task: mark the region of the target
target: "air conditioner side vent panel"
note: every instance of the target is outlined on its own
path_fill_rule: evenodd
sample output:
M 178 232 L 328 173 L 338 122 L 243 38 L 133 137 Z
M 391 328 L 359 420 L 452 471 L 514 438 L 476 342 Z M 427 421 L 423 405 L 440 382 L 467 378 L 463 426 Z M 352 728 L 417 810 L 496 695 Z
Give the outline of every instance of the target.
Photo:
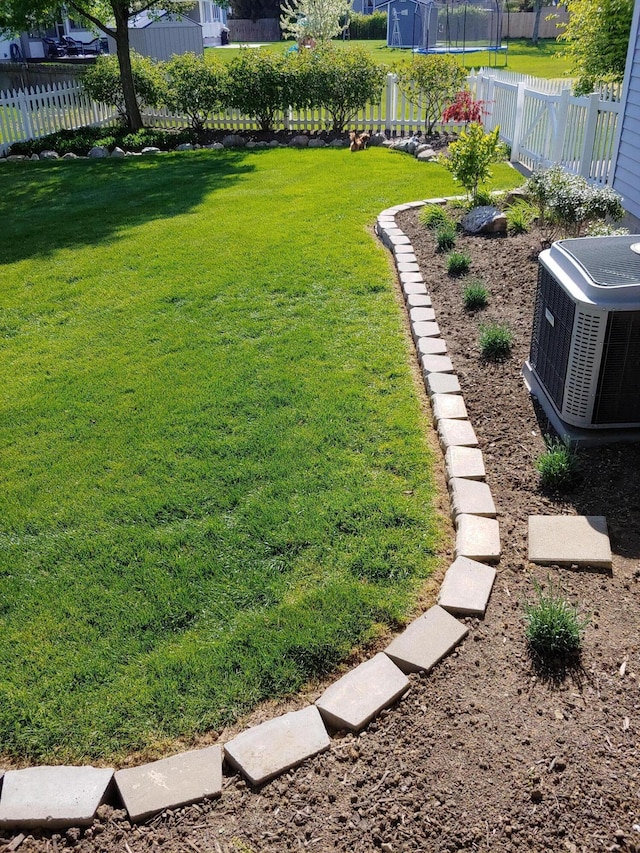
M 593 398 L 593 379 L 602 319 L 601 315 L 587 313 L 582 311 L 578 311 L 575 327 L 574 341 L 568 367 L 564 411 L 571 416 L 582 419 L 589 417 Z

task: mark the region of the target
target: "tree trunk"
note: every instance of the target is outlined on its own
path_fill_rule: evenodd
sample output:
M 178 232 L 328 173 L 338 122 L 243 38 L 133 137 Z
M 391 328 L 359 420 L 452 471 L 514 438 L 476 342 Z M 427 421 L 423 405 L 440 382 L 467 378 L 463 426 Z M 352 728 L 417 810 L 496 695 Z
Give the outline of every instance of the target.
M 542 0 L 536 0 L 534 7 L 535 15 L 534 20 L 534 24 L 532 36 L 532 43 L 535 47 L 538 45 L 539 37 L 540 22 L 542 10 Z
M 116 19 L 116 33 L 115 37 L 126 111 L 127 115 L 128 127 L 134 132 L 142 128 L 143 124 L 136 96 L 131 64 L 128 25 L 128 14 L 114 2 L 113 7 Z

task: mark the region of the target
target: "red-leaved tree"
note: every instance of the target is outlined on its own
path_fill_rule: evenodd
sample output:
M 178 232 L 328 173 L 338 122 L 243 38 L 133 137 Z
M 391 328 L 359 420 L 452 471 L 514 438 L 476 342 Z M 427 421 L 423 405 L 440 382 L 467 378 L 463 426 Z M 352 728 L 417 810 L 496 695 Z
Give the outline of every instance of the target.
M 472 122 L 482 124 L 482 115 L 487 112 L 483 109 L 485 101 L 479 100 L 476 101 L 468 90 L 463 90 L 456 93 L 454 101 L 444 111 L 442 117 L 443 122 L 462 122 L 466 125 Z

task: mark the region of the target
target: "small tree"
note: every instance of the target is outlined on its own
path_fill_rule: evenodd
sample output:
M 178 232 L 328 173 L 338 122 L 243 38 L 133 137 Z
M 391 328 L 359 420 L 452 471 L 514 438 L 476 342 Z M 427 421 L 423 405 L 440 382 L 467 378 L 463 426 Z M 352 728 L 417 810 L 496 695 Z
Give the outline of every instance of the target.
M 118 59 L 115 55 L 98 56 L 96 62 L 82 74 L 82 86 L 93 100 L 115 107 L 123 124 L 127 126 L 129 114 L 122 83 L 122 77 Z M 138 110 L 142 110 L 146 106 L 157 106 L 162 101 L 165 87 L 161 67 L 150 59 L 131 51 L 131 68 Z
M 569 19 L 558 39 L 566 43 L 566 53 L 570 58 L 572 65 L 572 72 L 579 77 L 575 88 L 576 94 L 585 94 L 591 92 L 597 84 L 605 82 L 618 82 L 623 81 L 633 12 L 633 0 L 568 0 L 567 5 Z
M 328 41 L 342 32 L 351 9 L 351 0 L 285 0 L 281 6 L 281 14 L 280 24 L 283 35 L 295 38 L 299 44 L 311 39 L 319 43 Z
M 443 111 L 442 118 L 443 122 L 464 122 L 466 126 L 471 122 L 482 124 L 482 119 L 483 107 L 485 102 L 481 100 L 476 101 L 468 90 L 463 90 L 456 93 L 454 101 Z
M 188 117 L 191 125 L 196 130 L 202 130 L 208 117 L 223 106 L 226 90 L 225 81 L 226 67 L 217 60 L 206 60 L 192 53 L 174 55 L 165 67 L 167 79 L 167 88 L 164 100 L 169 110 Z
M 242 49 L 229 65 L 227 71 L 227 101 L 228 105 L 257 120 L 263 131 L 272 131 L 276 115 L 291 106 L 299 106 L 305 95 L 303 88 L 296 85 L 298 74 L 298 66 L 297 57 L 247 49 Z
M 456 92 L 462 89 L 466 74 L 456 58 L 449 54 L 432 54 L 415 57 L 412 63 L 398 71 L 398 83 L 405 96 L 414 104 L 421 105 L 425 112 L 425 123 L 427 135 L 431 135 L 436 124 L 440 120 L 446 106 L 454 100 Z
M 384 82 L 384 69 L 361 47 L 337 48 L 327 44 L 311 52 L 307 51 L 301 55 L 300 62 L 307 79 L 308 98 L 312 106 L 325 108 L 331 117 L 333 131 L 342 132 L 347 124 L 369 103 L 379 100 Z
M 486 134 L 481 124 L 473 123 L 461 133 L 459 138 L 449 146 L 449 153 L 442 161 L 445 166 L 452 174 L 455 180 L 464 187 L 472 201 L 476 201 L 479 185 L 486 182 L 491 175 L 490 164 L 498 160 L 501 152 L 501 147 L 499 141 L 499 127 Z

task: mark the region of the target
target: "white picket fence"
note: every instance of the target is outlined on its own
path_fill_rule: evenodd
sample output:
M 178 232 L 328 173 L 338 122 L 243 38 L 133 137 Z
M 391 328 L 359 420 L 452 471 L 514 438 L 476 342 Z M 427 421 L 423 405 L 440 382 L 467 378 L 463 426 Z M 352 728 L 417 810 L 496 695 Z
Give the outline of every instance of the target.
M 610 93 L 597 93 L 584 97 L 574 97 L 570 90 L 570 81 L 544 81 L 494 69 L 484 69 L 469 74 L 467 83 L 475 98 L 484 102 L 484 124 L 489 131 L 499 124 L 501 138 L 511 146 L 511 161 L 528 169 L 557 163 L 597 184 L 606 184 L 609 178 L 620 104 Z M 90 100 L 78 83 L 63 83 L 22 91 L 0 92 L 0 155 L 5 154 L 12 143 L 41 137 L 60 129 L 113 124 L 116 120 L 115 110 Z M 397 135 L 411 134 L 423 128 L 423 111 L 420 102 L 411 102 L 399 89 L 395 75 L 388 73 L 380 101 L 369 105 L 352 122 L 353 127 Z M 331 124 L 329 117 L 320 110 L 295 111 L 290 109 L 278 119 L 281 126 L 290 131 L 311 131 L 324 129 Z M 230 110 L 211 117 L 206 126 L 232 131 L 257 129 L 255 120 Z M 163 110 L 146 110 L 144 117 L 146 124 L 166 128 L 185 126 L 186 119 Z

